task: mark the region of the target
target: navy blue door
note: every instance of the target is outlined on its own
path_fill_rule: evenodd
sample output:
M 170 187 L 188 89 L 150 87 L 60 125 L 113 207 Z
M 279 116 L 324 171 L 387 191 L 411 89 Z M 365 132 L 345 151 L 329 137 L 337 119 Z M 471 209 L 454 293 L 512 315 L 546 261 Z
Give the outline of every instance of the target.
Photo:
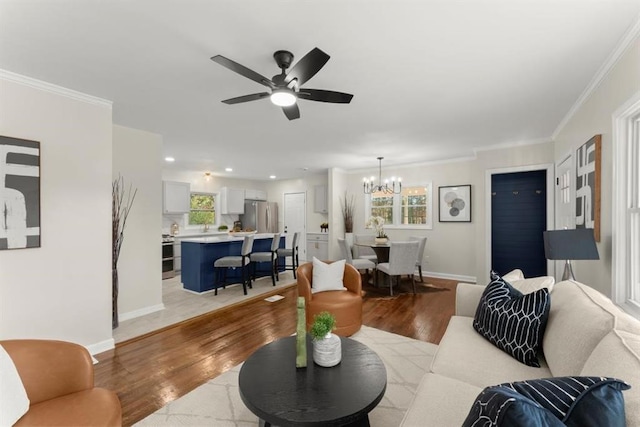
M 500 174 L 492 175 L 491 193 L 492 197 L 492 233 L 491 237 L 492 257 L 492 269 L 502 275 L 516 268 L 521 269 L 526 277 L 542 276 L 547 274 L 547 264 L 544 253 L 543 232 L 546 228 L 546 170 Z

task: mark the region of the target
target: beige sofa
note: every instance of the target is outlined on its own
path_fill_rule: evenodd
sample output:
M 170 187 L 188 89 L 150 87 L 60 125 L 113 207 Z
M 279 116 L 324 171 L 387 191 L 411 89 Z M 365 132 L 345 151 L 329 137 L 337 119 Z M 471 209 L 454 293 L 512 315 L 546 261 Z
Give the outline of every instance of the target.
M 473 329 L 472 322 L 484 286 L 464 284 L 459 284 L 457 290 L 456 313 L 451 319 L 428 373 L 422 378 L 413 401 L 402 422 L 404 427 L 431 426 L 461 426 L 478 394 L 487 386 L 508 382 L 556 376 L 602 376 L 622 379 L 633 387 L 623 392 L 628 427 L 640 426 L 640 322 L 622 311 L 602 294 L 583 284 L 571 281 L 564 281 L 555 284 L 551 293 L 551 307 L 543 341 L 543 353 L 540 358 L 540 368 L 526 366 L 497 348 Z

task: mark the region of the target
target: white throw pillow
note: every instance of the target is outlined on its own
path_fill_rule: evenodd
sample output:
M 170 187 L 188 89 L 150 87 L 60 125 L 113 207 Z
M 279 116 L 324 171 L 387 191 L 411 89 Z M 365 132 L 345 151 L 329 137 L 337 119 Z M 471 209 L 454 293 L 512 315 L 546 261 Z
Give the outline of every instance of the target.
M 547 288 L 551 294 L 555 283 L 555 278 L 551 276 L 541 276 L 539 277 L 531 278 L 519 280 L 512 281 L 508 281 L 514 288 L 518 290 L 524 294 L 532 293 L 543 288 Z
M 10 426 L 14 424 L 28 411 L 30 403 L 26 391 L 14 364 L 11 358 L 4 348 L 0 345 L 0 426 Z
M 509 283 L 516 289 L 522 293 L 525 294 L 531 293 L 543 288 L 547 288 L 551 294 L 555 283 L 555 278 L 551 276 L 542 276 L 531 278 L 525 278 L 521 269 L 515 269 L 510 272 L 502 276 L 502 279 Z
M 343 283 L 344 271 L 346 260 L 337 261 L 330 264 L 325 263 L 313 257 L 312 293 L 327 291 L 346 290 Z
M 512 282 L 517 280 L 521 280 L 525 278 L 523 272 L 519 269 L 515 269 L 510 272 L 502 276 L 502 279 L 506 281 L 511 284 Z

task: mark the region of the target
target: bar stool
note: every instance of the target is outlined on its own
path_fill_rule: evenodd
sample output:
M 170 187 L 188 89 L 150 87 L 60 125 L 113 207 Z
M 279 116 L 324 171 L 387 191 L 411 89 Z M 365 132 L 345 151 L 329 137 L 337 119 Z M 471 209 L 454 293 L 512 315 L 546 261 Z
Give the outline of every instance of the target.
M 244 238 L 242 246 L 240 256 L 227 256 L 219 258 L 214 261 L 214 266 L 216 279 L 215 288 L 215 296 L 221 283 L 223 288 L 226 288 L 226 273 L 229 268 L 241 268 L 242 276 L 242 282 L 244 295 L 247 295 L 247 284 L 251 289 L 251 276 L 248 270 L 251 261 L 250 256 L 253 247 L 254 235 L 249 235 Z
M 285 258 L 285 263 L 284 270 L 292 270 L 294 279 L 296 279 L 296 271 L 299 266 L 299 256 L 298 243 L 300 236 L 300 232 L 295 232 L 293 237 L 292 246 L 291 248 L 277 248 L 277 258 Z M 286 264 L 286 260 L 287 256 L 292 258 L 291 264 L 289 265 Z M 278 274 L 278 270 L 276 270 L 276 279 L 279 280 Z
M 271 270 L 271 277 L 273 286 L 276 286 L 277 262 L 278 257 L 277 252 L 280 241 L 281 233 L 275 233 L 271 245 L 270 252 L 252 252 L 250 255 L 250 259 L 253 271 L 253 276 L 255 280 L 256 265 L 257 263 L 266 262 L 270 262 Z

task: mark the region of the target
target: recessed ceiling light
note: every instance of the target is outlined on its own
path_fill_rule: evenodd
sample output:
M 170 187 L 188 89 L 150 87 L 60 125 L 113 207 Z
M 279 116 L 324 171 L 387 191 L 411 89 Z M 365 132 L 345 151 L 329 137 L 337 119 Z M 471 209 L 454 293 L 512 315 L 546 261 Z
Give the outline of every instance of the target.
M 171 157 L 165 157 L 165 161 L 168 162 L 174 162 L 175 160 L 175 158 Z
M 226 170 L 224 171 L 228 172 L 232 172 L 233 170 L 232 168 L 228 167 L 224 169 Z
M 276 179 L 276 176 L 274 175 L 270 175 L 269 178 L 272 179 Z

